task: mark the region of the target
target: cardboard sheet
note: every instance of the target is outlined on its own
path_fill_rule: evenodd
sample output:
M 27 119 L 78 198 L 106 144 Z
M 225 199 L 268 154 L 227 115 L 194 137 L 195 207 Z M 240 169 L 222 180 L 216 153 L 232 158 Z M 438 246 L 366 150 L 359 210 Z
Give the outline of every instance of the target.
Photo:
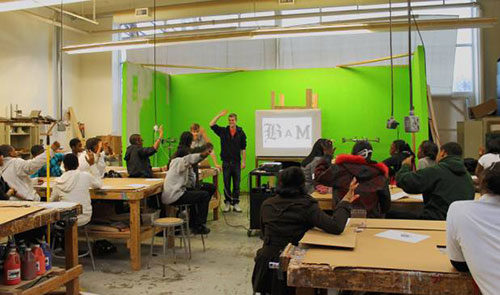
M 40 207 L 33 206 L 29 207 L 14 207 L 17 205 L 12 205 L 13 202 L 9 202 L 9 205 L 6 204 L 0 205 L 0 225 L 2 225 L 9 222 L 20 218 L 25 216 L 39 211 L 44 210 L 44 208 Z
M 320 200 L 332 200 L 332 195 L 331 193 L 327 194 L 322 194 L 316 191 L 314 191 L 311 195 L 311 196 L 319 201 Z
M 446 238 L 446 233 L 443 231 L 409 231 L 416 234 L 428 235 L 430 237 L 418 243 L 409 243 L 376 237 L 375 235 L 385 231 L 385 229 L 365 229 L 364 231 L 357 233 L 356 249 L 348 250 L 340 249 L 312 248 L 307 250 L 303 263 L 308 264 L 329 264 L 332 268 L 341 267 L 368 268 L 406 270 L 451 273 L 456 272 L 450 263 L 448 257 L 437 248 Z
M 341 235 L 329 234 L 317 228 L 310 230 L 305 234 L 300 243 L 304 244 L 313 245 L 343 248 L 348 248 L 353 249 L 356 245 L 356 235 L 355 228 L 351 227 L 347 227 Z
M 349 224 L 359 224 L 364 223 L 364 228 L 375 229 L 388 229 L 411 230 L 427 230 L 446 231 L 446 221 L 420 220 L 410 220 L 388 219 L 375 219 L 371 218 L 363 219 L 359 219 L 351 218 Z
M 401 189 L 397 187 L 392 187 L 390 188 L 391 196 L 391 201 L 394 202 L 408 201 L 411 202 L 423 202 L 423 195 L 421 194 L 409 194 L 405 192 Z

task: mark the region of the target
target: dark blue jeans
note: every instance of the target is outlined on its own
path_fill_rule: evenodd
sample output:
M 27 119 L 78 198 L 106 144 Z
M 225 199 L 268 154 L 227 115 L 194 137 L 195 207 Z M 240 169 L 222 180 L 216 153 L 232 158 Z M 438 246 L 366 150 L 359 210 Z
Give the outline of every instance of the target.
M 229 202 L 232 206 L 239 203 L 240 186 L 241 174 L 241 162 L 223 162 L 222 166 L 223 170 L 224 190 L 225 202 Z M 231 181 L 233 186 L 231 192 Z

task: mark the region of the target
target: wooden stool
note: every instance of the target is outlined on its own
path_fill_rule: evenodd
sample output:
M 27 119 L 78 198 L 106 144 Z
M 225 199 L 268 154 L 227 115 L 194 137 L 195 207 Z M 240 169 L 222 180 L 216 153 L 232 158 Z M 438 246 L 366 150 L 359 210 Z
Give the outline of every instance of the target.
M 167 217 L 154 220 L 153 225 L 153 233 L 155 233 L 155 228 L 162 228 L 163 234 L 163 257 L 162 261 L 163 267 L 163 277 L 165 277 L 166 269 L 166 250 L 169 237 L 171 237 L 175 242 L 175 229 L 180 227 L 181 234 L 181 238 L 183 241 L 186 258 L 188 264 L 188 268 L 190 271 L 190 264 L 189 260 L 190 255 L 188 251 L 188 247 L 186 233 L 184 228 L 185 222 L 183 219 L 171 217 Z M 153 255 L 153 251 L 155 235 L 153 234 L 152 237 L 150 249 L 150 256 L 148 262 L 148 268 L 150 268 L 150 263 Z M 172 250 L 174 261 L 176 263 L 175 245 L 173 245 Z

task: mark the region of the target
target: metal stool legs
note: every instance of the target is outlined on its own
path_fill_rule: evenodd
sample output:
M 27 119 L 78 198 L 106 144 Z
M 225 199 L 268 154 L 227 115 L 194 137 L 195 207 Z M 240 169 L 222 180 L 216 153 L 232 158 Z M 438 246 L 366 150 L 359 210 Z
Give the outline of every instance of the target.
M 93 254 L 93 250 L 91 245 L 88 233 L 87 227 L 84 227 L 84 231 L 86 238 L 88 252 L 83 255 L 84 256 L 86 256 L 87 253 L 90 256 L 93 270 L 94 272 L 96 268 L 95 266 L 95 263 Z

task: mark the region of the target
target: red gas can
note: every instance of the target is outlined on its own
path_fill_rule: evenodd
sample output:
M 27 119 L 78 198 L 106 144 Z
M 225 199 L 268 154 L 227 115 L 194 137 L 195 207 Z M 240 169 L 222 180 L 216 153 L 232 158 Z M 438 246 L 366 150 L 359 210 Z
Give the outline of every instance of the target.
M 6 259 L 5 258 L 4 269 L 4 283 L 7 285 L 15 285 L 21 282 L 21 264 L 20 257 L 15 248 L 11 248 L 9 252 Z

